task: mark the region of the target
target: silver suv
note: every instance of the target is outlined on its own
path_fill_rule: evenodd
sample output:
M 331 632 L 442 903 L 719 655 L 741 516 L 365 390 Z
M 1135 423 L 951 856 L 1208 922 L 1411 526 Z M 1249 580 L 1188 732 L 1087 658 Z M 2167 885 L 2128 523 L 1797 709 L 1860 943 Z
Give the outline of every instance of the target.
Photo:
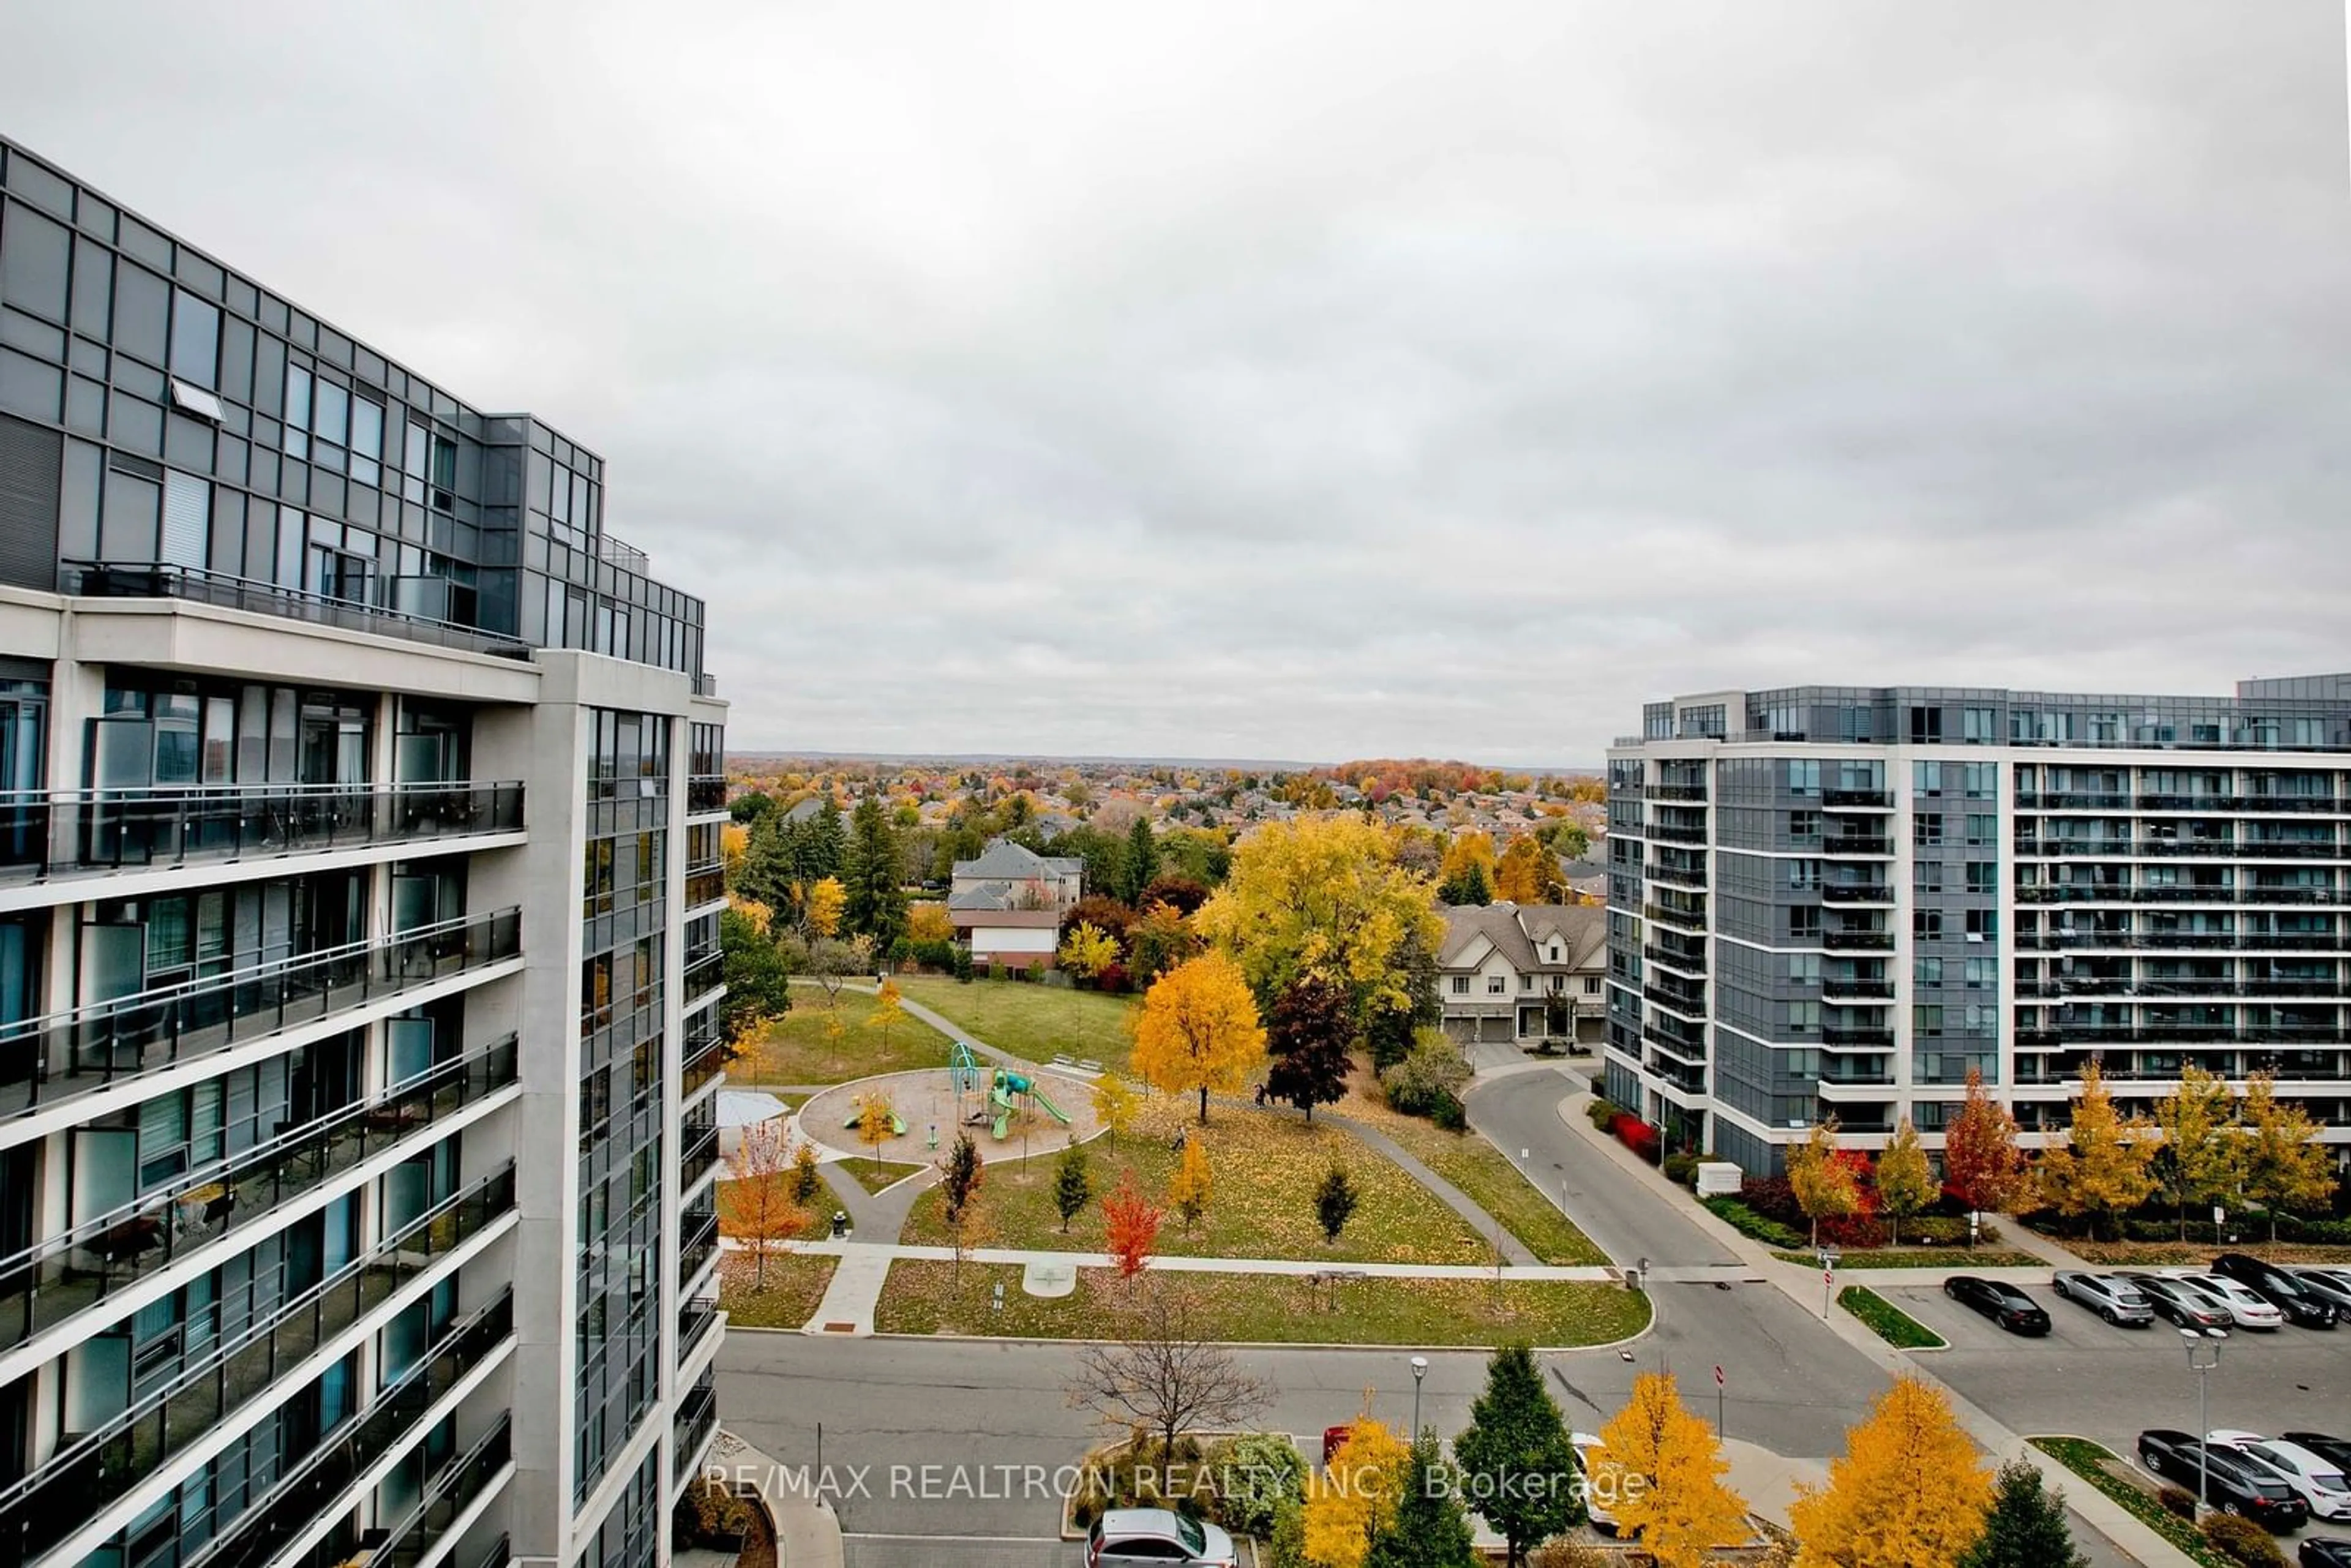
M 1087 1568 L 1236 1568 L 1236 1548 L 1230 1536 L 1216 1525 L 1200 1522 L 1166 1509 L 1122 1509 L 1108 1511 L 1087 1536 Z
M 2109 1323 L 2142 1327 L 2151 1326 L 2155 1315 L 2151 1302 L 2133 1283 L 2116 1276 L 2068 1270 L 2055 1273 L 2052 1282 L 2056 1294 L 2096 1312 Z

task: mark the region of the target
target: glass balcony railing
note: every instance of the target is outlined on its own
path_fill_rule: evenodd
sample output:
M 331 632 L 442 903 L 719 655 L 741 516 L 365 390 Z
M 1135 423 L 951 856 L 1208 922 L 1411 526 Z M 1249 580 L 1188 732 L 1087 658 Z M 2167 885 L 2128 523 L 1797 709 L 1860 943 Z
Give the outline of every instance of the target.
M 154 563 L 71 563 L 64 570 L 68 592 L 98 598 L 164 598 L 186 601 L 510 658 L 528 659 L 531 648 L 521 640 L 476 628 L 196 568 Z
M 705 1381 L 689 1390 L 680 1403 L 674 1426 L 674 1462 L 682 1470 L 691 1461 L 698 1458 L 702 1446 L 716 1425 L 715 1386 Z
M 688 1210 L 681 1217 L 682 1235 L 680 1246 L 679 1281 L 682 1290 L 691 1285 L 718 1251 L 718 1224 L 715 1210 Z
M 330 1430 L 263 1496 L 225 1525 L 225 1531 L 181 1559 L 181 1568 L 277 1568 L 287 1542 L 329 1509 L 340 1509 L 354 1482 L 376 1463 L 422 1437 L 434 1406 L 477 1364 L 496 1353 L 513 1334 L 513 1294 L 510 1287 L 486 1306 L 452 1323 L 437 1336 L 424 1358 L 381 1393 L 375 1401 Z M 340 1560 L 328 1555 L 315 1560 L 323 1563 Z M 183 1536 L 191 1530 L 183 1517 Z
M 0 1350 L 9 1349 L 91 1308 L 109 1295 L 223 1239 L 238 1216 L 259 1215 L 405 1143 L 428 1143 L 431 1130 L 457 1110 L 518 1081 L 517 1037 L 510 1035 L 465 1058 L 441 1063 L 370 1100 L 338 1109 L 142 1196 L 136 1203 L 94 1218 L 0 1263 Z
M 680 1159 L 680 1183 L 682 1188 L 689 1188 L 719 1164 L 718 1134 L 715 1124 L 698 1125 L 689 1124 L 681 1127 Z
M 725 1059 L 724 1042 L 713 1036 L 689 1036 L 685 1043 L 681 1076 L 681 1099 L 689 1099 L 723 1072 Z
M 502 1413 L 493 1427 L 469 1450 L 448 1460 L 426 1484 L 422 1497 L 402 1520 L 389 1527 L 390 1544 L 377 1549 L 367 1558 L 368 1568 L 416 1568 L 440 1548 L 453 1525 L 508 1468 L 512 1460 L 511 1416 Z M 320 1552 L 348 1551 L 348 1545 L 331 1534 L 298 1564 L 326 1566 L 344 1560 Z
M 514 1170 L 511 1163 L 480 1183 L 434 1207 L 335 1273 L 292 1298 L 265 1319 L 188 1364 L 177 1376 L 94 1431 L 78 1436 L 0 1498 L 0 1538 L 22 1545 L 26 1557 L 37 1557 L 131 1490 L 141 1479 L 260 1396 L 283 1388 L 282 1375 L 514 1207 Z
M 723 955 L 713 953 L 686 966 L 684 971 L 682 995 L 690 1002 L 719 986 L 723 979 Z
M 522 830 L 524 793 L 519 782 L 412 784 L 384 787 L 329 785 L 0 792 L 0 879 L 40 881 L 134 870 L 160 870 L 214 860 L 252 858 Z
M 678 1333 L 678 1357 L 682 1361 L 688 1357 L 716 1322 L 718 1304 L 715 1295 L 694 1298 L 681 1310 Z
M 0 1030 L 0 1116 L 17 1114 L 105 1087 L 134 1074 L 191 1060 L 521 955 L 519 910 L 512 908 L 411 930 L 377 941 L 350 944 L 31 1019 Z
M 723 899 L 726 894 L 724 868 L 701 869 L 689 867 L 685 877 L 684 907 L 695 908 Z
M 726 806 L 726 780 L 724 775 L 706 776 L 697 775 L 689 778 L 687 791 L 687 807 L 689 814 L 703 814 L 725 810 Z

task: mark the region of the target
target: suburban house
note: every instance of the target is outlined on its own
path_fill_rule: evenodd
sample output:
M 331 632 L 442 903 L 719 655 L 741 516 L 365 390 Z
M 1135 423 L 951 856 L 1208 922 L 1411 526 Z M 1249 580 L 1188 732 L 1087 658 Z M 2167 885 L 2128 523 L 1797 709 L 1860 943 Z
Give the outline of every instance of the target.
M 1559 1047 L 1593 1044 L 1603 1037 L 1606 910 L 1589 906 L 1528 905 L 1499 902 L 1489 905 L 1444 908 L 1447 929 L 1439 955 L 1439 989 L 1445 1030 L 1458 1040 Z
M 1053 964 L 1061 914 L 1082 898 L 1083 862 L 1078 858 L 1041 856 L 1013 841 L 998 839 L 977 859 L 955 862 L 947 904 L 948 916 L 977 963 L 993 962 L 1017 967 Z

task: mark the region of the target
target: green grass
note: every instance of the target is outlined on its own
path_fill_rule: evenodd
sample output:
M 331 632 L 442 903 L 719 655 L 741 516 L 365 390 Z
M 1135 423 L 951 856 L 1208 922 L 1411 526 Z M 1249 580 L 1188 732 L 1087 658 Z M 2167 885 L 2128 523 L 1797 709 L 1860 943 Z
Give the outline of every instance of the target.
M 1520 1338 L 1542 1346 L 1590 1345 L 1625 1338 L 1648 1323 L 1646 1297 L 1612 1285 L 1481 1281 L 1364 1279 L 1318 1286 L 1301 1277 L 1249 1275 L 1159 1276 L 1134 1285 L 1134 1291 L 1167 1284 L 1192 1291 L 1203 1310 L 1206 1333 L 1217 1340 L 1291 1343 L 1488 1346 Z M 1110 1270 L 1081 1270 L 1077 1290 L 1069 1297 L 1043 1301 L 1022 1293 L 1019 1266 L 963 1264 L 959 1281 L 950 1262 L 902 1260 L 893 1264 L 878 1307 L 879 1332 L 913 1334 L 957 1333 L 1045 1338 L 1114 1336 L 1131 1299 L 1130 1288 Z M 993 1286 L 1004 1285 L 1004 1309 L 992 1310 Z
M 758 1264 L 751 1258 L 733 1253 L 725 1255 L 719 1263 L 720 1302 L 734 1325 L 798 1330 L 807 1322 L 822 1299 L 839 1260 L 833 1257 L 775 1251 L 765 1260 L 764 1290 L 752 1288 Z
M 856 1156 L 834 1162 L 836 1167 L 852 1177 L 869 1193 L 878 1193 L 922 1169 L 919 1166 Z
M 2119 1458 L 2097 1443 L 2072 1437 L 2033 1437 L 2027 1439 L 2032 1446 L 2047 1454 L 2143 1522 L 2179 1551 L 2207 1568 L 2230 1568 L 2229 1562 L 2212 1551 L 2194 1525 L 2164 1508 L 2152 1491 L 2107 1469 L 2107 1462 L 2121 1464 Z
M 1700 1199 L 1702 1206 L 1744 1235 L 1775 1248 L 1799 1248 L 1807 1245 L 1807 1238 L 1802 1234 L 1754 1210 L 1740 1199 L 1719 1196 Z
M 1094 1061 L 1115 1071 L 1126 1070 L 1132 1044 L 1127 1020 L 1134 998 L 1024 981 L 984 980 L 963 984 L 943 976 L 907 976 L 898 979 L 904 995 L 954 1022 L 982 1041 L 1042 1065 L 1057 1054 Z
M 730 1081 L 737 1084 L 832 1084 L 874 1074 L 946 1066 L 951 1042 L 933 1029 L 908 1015 L 891 1028 L 886 1044 L 880 1030 L 866 1025 L 875 1007 L 872 996 L 843 989 L 837 1012 L 843 1030 L 837 1044 L 830 1039 L 826 1026 L 827 1010 L 821 988 L 812 986 L 794 986 L 791 1009 L 727 1068 Z
M 1838 1304 L 1890 1344 L 1904 1349 L 1946 1348 L 1948 1342 L 1868 1288 L 1848 1285 L 1837 1294 Z
M 1886 1249 L 1870 1250 L 1841 1249 L 1838 1270 L 1900 1269 L 1977 1269 L 2043 1266 L 2044 1260 L 2029 1253 L 1994 1249 L 1980 1249 L 1970 1251 L 1958 1247 Z M 1777 1260 L 1818 1268 L 1817 1253 L 1776 1249 L 1772 1254 Z
M 1544 1264 L 1562 1266 L 1604 1265 L 1608 1258 L 1560 1209 L 1487 1140 L 1474 1133 L 1455 1134 L 1416 1118 L 1391 1114 L 1373 1124 L 1494 1218 Z
M 1130 1171 L 1140 1192 L 1163 1207 L 1177 1158 L 1170 1145 L 1178 1127 L 1207 1141 L 1213 1186 L 1205 1213 L 1189 1233 L 1171 1208 L 1162 1219 L 1155 1250 L 1173 1255 L 1469 1264 L 1490 1262 L 1491 1243 L 1403 1170 L 1340 1127 L 1231 1106 L 1216 1107 L 1205 1134 L 1185 1113 L 1189 1102 L 1155 1098 L 1114 1144 L 1103 1138 L 1086 1145 L 1093 1197 L 1063 1234 L 1052 1200 L 1057 1159 L 1050 1136 L 1040 1133 L 1028 1162 L 988 1160 L 978 1199 L 985 1246 L 1100 1252 L 1106 1249 L 1101 1199 Z M 1313 1210 L 1316 1187 L 1334 1155 L 1345 1165 L 1361 1195 L 1358 1207 L 1335 1244 L 1325 1244 Z M 948 1245 L 943 1195 L 935 1187 L 916 1199 L 901 1239 L 908 1243 Z

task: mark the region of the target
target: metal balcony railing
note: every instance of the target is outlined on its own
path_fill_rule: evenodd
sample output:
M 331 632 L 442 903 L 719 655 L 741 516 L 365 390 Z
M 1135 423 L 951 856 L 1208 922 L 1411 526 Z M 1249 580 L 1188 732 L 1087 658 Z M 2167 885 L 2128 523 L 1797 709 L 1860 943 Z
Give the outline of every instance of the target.
M 1895 937 L 1891 933 L 1865 931 L 1828 930 L 1822 934 L 1822 945 L 1830 951 L 1891 951 L 1896 946 Z
M 676 1462 L 682 1466 L 698 1455 L 700 1448 L 716 1424 L 715 1387 L 708 1384 L 700 1384 L 687 1392 L 679 1406 L 674 1423 L 674 1436 Z
M 680 1128 L 680 1182 L 682 1187 L 690 1187 L 719 1163 L 718 1133 L 715 1125 L 688 1125 Z
M 1888 884 L 1847 884 L 1832 883 L 1823 885 L 1821 893 L 1823 902 L 1851 904 L 1890 904 L 1896 901 L 1894 889 Z
M 287 1542 L 331 1508 L 340 1508 L 352 1483 L 371 1466 L 423 1435 L 423 1416 L 475 1366 L 496 1352 L 513 1334 L 513 1295 L 510 1286 L 489 1304 L 443 1330 L 423 1359 L 382 1391 L 374 1401 L 331 1429 L 267 1491 L 225 1521 L 225 1531 L 181 1559 L 182 1568 L 274 1568 Z M 218 1497 L 207 1513 L 220 1515 L 228 1499 Z M 196 1528 L 183 1518 L 183 1538 Z
M 686 965 L 684 971 L 682 994 L 689 1002 L 722 984 L 724 965 L 723 954 L 714 953 Z
M 0 879 L 40 881 L 134 870 L 159 870 L 215 860 L 246 859 L 469 835 L 521 831 L 525 791 L 519 781 L 479 784 L 331 785 L 0 792 Z
M 198 568 L 153 563 L 67 563 L 63 575 L 69 593 L 96 598 L 175 599 L 510 658 L 528 659 L 528 643 L 496 632 Z
M 684 881 L 684 907 L 695 908 L 724 898 L 726 894 L 725 880 L 723 869 L 698 871 L 690 868 Z
M 520 955 L 519 909 L 490 914 L 462 917 L 373 941 L 346 945 L 31 1019 L 0 1030 L 0 1116 L 16 1114 L 92 1092 L 141 1072 L 191 1060 Z
M 1706 957 L 1702 948 L 1693 951 L 1687 948 L 1659 944 L 1647 944 L 1642 948 L 1646 960 L 1665 965 L 1701 977 L 1707 973 Z
M 715 1211 L 689 1211 L 681 1217 L 682 1235 L 680 1248 L 679 1278 L 681 1289 L 690 1285 L 718 1250 L 718 1222 Z
M 10 1349 L 103 1301 L 109 1294 L 172 1265 L 227 1235 L 236 1218 L 260 1215 L 403 1143 L 429 1141 L 424 1135 L 455 1111 L 518 1081 L 517 1037 L 509 1035 L 465 1058 L 441 1063 L 375 1097 L 287 1129 L 256 1146 L 200 1167 L 120 1208 L 97 1216 L 0 1262 L 0 1350 Z
M 1884 789 L 1860 789 L 1830 788 L 1823 789 L 1821 797 L 1823 807 L 1831 809 L 1891 809 L 1894 803 L 1891 792 Z
M 1863 857 L 1884 858 L 1892 856 L 1893 845 L 1890 838 L 1882 836 L 1859 836 L 1846 835 L 1822 839 L 1817 852 L 1826 857 Z
M 687 787 L 687 810 L 690 814 L 704 814 L 724 810 L 726 806 L 726 779 L 723 776 L 690 776 Z
M 681 1361 L 687 1357 L 716 1321 L 718 1306 L 716 1295 L 695 1297 L 688 1301 L 680 1311 L 678 1335 L 678 1356 Z M 681 1269 L 681 1281 L 686 1278 Z
M 0 1536 L 34 1558 L 64 1540 L 162 1464 L 259 1397 L 283 1389 L 280 1375 L 514 1207 L 514 1174 L 511 1163 L 475 1186 L 445 1200 L 348 1264 L 182 1369 L 178 1375 L 95 1430 L 76 1437 L 32 1473 L 0 1495 Z
M 1843 998 L 1854 998 L 1889 1000 L 1894 997 L 1895 989 L 1892 981 L 1880 979 L 1863 979 L 1824 974 L 1821 982 L 1824 1001 Z
M 690 1099 L 705 1086 L 723 1073 L 725 1062 L 725 1043 L 714 1036 L 690 1036 L 685 1042 L 681 1072 L 681 1099 Z
M 416 1568 L 440 1546 L 451 1527 L 507 1468 L 512 1458 L 511 1416 L 502 1412 L 491 1428 L 469 1450 L 448 1460 L 428 1481 L 420 1499 L 401 1521 L 387 1528 L 391 1543 L 376 1550 L 367 1558 L 367 1568 Z M 298 1563 L 299 1568 L 323 1567 L 347 1560 L 332 1554 L 350 1551 L 333 1531 Z

